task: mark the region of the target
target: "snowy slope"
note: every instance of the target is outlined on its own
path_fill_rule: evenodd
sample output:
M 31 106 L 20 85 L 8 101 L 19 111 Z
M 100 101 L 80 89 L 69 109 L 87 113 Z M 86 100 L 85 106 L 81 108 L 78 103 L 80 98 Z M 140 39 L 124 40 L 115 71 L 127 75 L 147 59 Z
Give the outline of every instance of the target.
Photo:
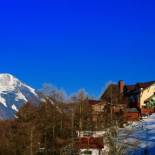
M 143 119 L 143 120 L 133 124 L 129 126 L 124 129 L 120 129 L 119 140 L 121 142 L 129 148 L 129 155 L 131 154 L 134 155 L 144 155 L 148 154 L 151 155 L 155 155 L 155 114 L 153 114 L 147 118 Z
M 23 83 L 12 75 L 10 74 L 0 74 L 0 119 L 5 119 L 14 118 L 15 116 L 15 114 L 19 109 L 22 106 L 27 102 L 29 101 L 33 101 L 36 102 L 39 98 L 37 94 L 34 89 L 27 85 Z

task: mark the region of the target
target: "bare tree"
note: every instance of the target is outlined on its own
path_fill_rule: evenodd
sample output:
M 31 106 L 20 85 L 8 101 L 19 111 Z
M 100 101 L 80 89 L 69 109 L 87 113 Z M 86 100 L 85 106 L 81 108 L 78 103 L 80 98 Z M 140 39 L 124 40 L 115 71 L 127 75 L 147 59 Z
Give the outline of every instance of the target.
M 46 83 L 44 84 L 43 85 L 43 86 L 39 91 L 46 95 L 46 96 L 50 97 L 54 100 L 59 101 L 61 102 L 66 100 L 67 96 L 67 94 L 63 89 L 59 89 L 55 86 L 54 86 L 51 84 Z

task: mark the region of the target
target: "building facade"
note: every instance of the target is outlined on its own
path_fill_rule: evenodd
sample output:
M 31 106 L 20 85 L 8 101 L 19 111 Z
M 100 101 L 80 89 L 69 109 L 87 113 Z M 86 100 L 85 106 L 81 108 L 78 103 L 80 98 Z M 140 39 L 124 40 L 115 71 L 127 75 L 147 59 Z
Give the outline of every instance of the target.
M 124 81 L 122 80 L 117 83 L 119 84 L 110 84 L 105 91 L 101 97 L 101 101 L 102 100 L 108 104 L 114 105 L 118 105 L 121 104 L 126 105 L 127 108 L 135 108 L 140 109 L 149 105 L 155 106 L 155 81 L 141 83 L 137 83 L 133 85 L 126 85 Z

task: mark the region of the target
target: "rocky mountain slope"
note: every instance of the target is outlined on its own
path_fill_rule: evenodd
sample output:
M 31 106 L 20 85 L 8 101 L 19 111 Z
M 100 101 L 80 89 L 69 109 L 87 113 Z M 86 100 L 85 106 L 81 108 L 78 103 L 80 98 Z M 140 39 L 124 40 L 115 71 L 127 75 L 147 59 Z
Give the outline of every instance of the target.
M 16 115 L 16 113 L 22 105 L 23 106 L 26 102 L 30 101 L 33 101 L 34 103 L 39 100 L 39 97 L 35 90 L 29 86 L 23 83 L 12 75 L 10 74 L 0 74 L 0 119 L 7 119 L 14 118 Z

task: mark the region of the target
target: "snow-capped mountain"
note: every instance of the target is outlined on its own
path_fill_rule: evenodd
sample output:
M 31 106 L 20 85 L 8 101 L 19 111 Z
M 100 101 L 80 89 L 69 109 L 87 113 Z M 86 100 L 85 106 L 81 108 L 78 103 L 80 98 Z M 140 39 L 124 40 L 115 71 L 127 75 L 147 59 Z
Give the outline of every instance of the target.
M 0 119 L 8 119 L 13 118 L 16 116 L 16 112 L 20 109 L 19 108 L 23 106 L 26 102 L 31 101 L 35 102 L 39 100 L 39 97 L 35 90 L 29 86 L 23 83 L 12 75 L 10 74 L 0 74 Z

